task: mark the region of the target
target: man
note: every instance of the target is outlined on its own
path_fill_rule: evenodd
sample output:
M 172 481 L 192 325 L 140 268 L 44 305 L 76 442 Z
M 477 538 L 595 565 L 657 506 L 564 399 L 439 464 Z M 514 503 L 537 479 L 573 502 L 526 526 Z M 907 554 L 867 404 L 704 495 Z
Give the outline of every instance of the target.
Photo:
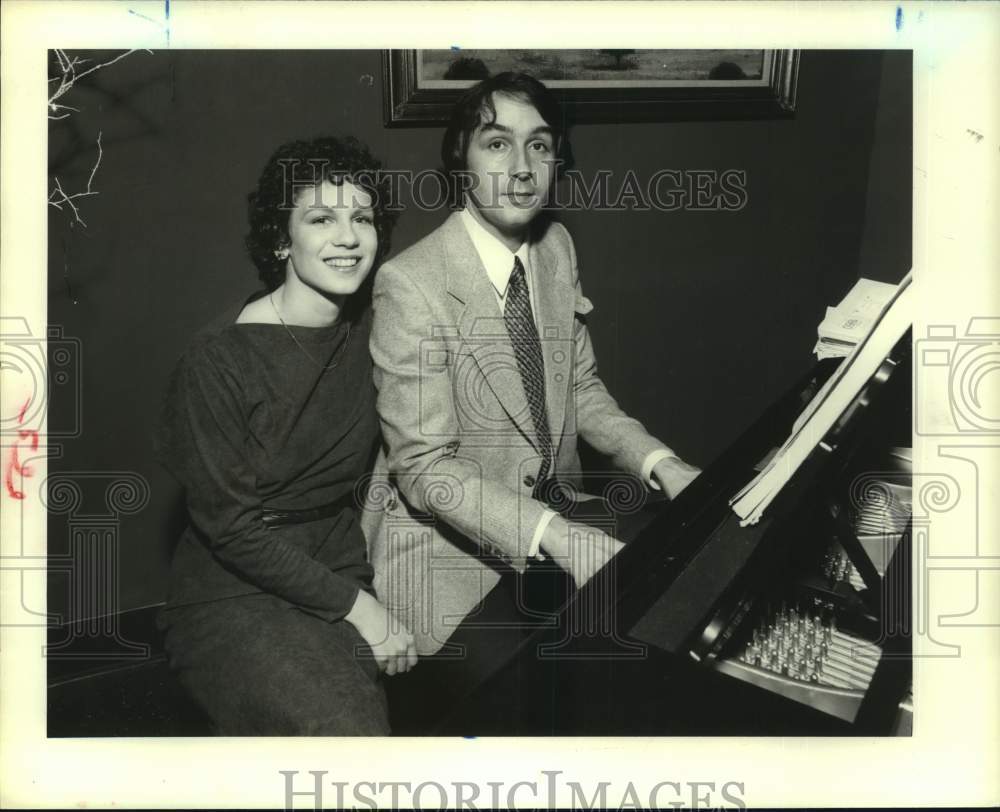
M 441 150 L 446 169 L 466 182 L 466 208 L 451 215 L 442 226 L 378 270 L 374 292 L 375 320 L 371 343 L 385 449 L 377 461 L 365 523 L 379 597 L 414 634 L 420 656 L 454 657 L 454 672 L 471 681 L 494 664 L 504 635 L 516 643 L 523 575 L 533 559 L 548 556 L 580 586 L 622 546 L 618 540 L 567 520 L 545 502 L 553 481 L 579 485 L 578 436 L 619 466 L 675 497 L 698 473 L 619 409 L 599 378 L 584 317 L 593 306 L 581 293 L 573 243 L 564 227 L 540 215 L 561 166 L 572 161 L 558 103 L 542 84 L 527 75 L 504 73 L 480 82 L 458 101 Z

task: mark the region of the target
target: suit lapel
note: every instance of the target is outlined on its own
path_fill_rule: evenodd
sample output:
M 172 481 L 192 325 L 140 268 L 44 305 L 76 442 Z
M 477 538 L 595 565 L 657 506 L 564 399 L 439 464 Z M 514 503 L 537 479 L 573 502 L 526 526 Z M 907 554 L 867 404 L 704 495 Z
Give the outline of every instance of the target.
M 574 310 L 575 291 L 559 277 L 560 264 L 567 260 L 552 248 L 552 243 L 541 238 L 529 247 L 529 257 L 531 264 L 536 323 L 541 342 L 545 369 L 546 403 L 554 447 L 557 451 L 564 424 L 567 393 L 572 376 L 572 322 Z
M 495 294 L 479 256 L 458 213 L 453 213 L 441 227 L 446 267 L 448 293 L 462 305 L 457 323 L 458 331 L 469 352 L 475 360 L 483 377 L 509 417 L 534 447 L 538 448 L 529 406 L 515 356 Z

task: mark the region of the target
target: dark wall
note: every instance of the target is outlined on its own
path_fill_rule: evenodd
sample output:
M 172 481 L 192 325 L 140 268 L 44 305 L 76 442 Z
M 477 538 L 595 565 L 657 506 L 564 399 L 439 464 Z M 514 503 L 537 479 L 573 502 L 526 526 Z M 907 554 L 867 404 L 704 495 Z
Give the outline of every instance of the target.
M 573 138 L 581 170 L 610 169 L 618 178 L 630 168 L 642 179 L 661 169 L 745 169 L 747 204 L 739 212 L 566 212 L 561 215 L 576 241 L 585 293 L 596 304 L 590 323 L 604 379 L 623 406 L 690 461 L 706 465 L 812 363 L 811 351 L 824 308 L 842 298 L 860 273 L 896 282 L 910 266 L 910 54 L 807 52 L 802 55 L 798 109 L 794 120 L 578 126 Z M 65 188 L 83 188 L 94 157 L 93 141 L 101 131 L 104 156 L 93 185 L 99 194 L 79 201 L 86 227 L 70 227 L 66 213 L 50 210 L 49 321 L 82 341 L 82 436 L 67 442 L 63 458 L 51 462 L 52 471 L 134 471 L 150 481 L 149 506 L 121 523 L 121 608 L 153 604 L 164 597 L 170 547 L 178 530 L 177 489 L 152 460 L 150 440 L 165 379 L 192 332 L 257 285 L 242 249 L 245 195 L 272 149 L 285 140 L 322 133 L 354 133 L 395 169 L 436 167 L 440 129 L 385 129 L 382 124 L 379 52 L 212 52 L 135 53 L 74 91 L 80 112 L 50 128 L 50 162 Z M 429 232 L 446 214 L 410 209 L 401 218 L 393 244 L 397 251 Z M 63 524 L 52 522 L 51 548 L 59 551 Z
M 908 270 L 911 257 L 912 215 L 912 140 L 909 134 L 912 126 L 912 51 L 888 51 L 884 57 L 875 122 L 875 131 L 870 161 L 863 236 L 859 262 L 859 276 L 894 283 Z

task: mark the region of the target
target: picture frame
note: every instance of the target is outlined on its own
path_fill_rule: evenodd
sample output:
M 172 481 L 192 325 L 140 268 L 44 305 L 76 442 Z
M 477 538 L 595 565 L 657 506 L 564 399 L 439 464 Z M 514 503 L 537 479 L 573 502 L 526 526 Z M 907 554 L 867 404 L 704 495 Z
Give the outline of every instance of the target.
M 437 126 L 446 124 L 453 104 L 462 91 L 487 75 L 504 70 L 521 70 L 536 76 L 560 97 L 571 123 L 610 122 L 662 122 L 669 121 L 786 118 L 794 116 L 797 98 L 799 50 L 576 50 L 564 49 L 508 51 L 464 50 L 439 51 L 391 49 L 382 51 L 384 123 L 388 127 Z

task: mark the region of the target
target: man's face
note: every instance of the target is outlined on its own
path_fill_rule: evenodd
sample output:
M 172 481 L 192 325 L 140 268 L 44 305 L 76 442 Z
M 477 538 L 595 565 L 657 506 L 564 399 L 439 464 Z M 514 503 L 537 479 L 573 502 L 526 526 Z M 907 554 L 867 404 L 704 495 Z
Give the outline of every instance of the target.
M 547 201 L 554 173 L 554 138 L 551 130 L 534 106 L 518 98 L 502 94 L 494 94 L 492 99 L 496 112 L 494 120 L 479 126 L 471 135 L 467 151 L 466 164 L 472 186 L 470 194 L 475 214 L 485 227 L 514 249 L 521 243 L 525 229 Z

